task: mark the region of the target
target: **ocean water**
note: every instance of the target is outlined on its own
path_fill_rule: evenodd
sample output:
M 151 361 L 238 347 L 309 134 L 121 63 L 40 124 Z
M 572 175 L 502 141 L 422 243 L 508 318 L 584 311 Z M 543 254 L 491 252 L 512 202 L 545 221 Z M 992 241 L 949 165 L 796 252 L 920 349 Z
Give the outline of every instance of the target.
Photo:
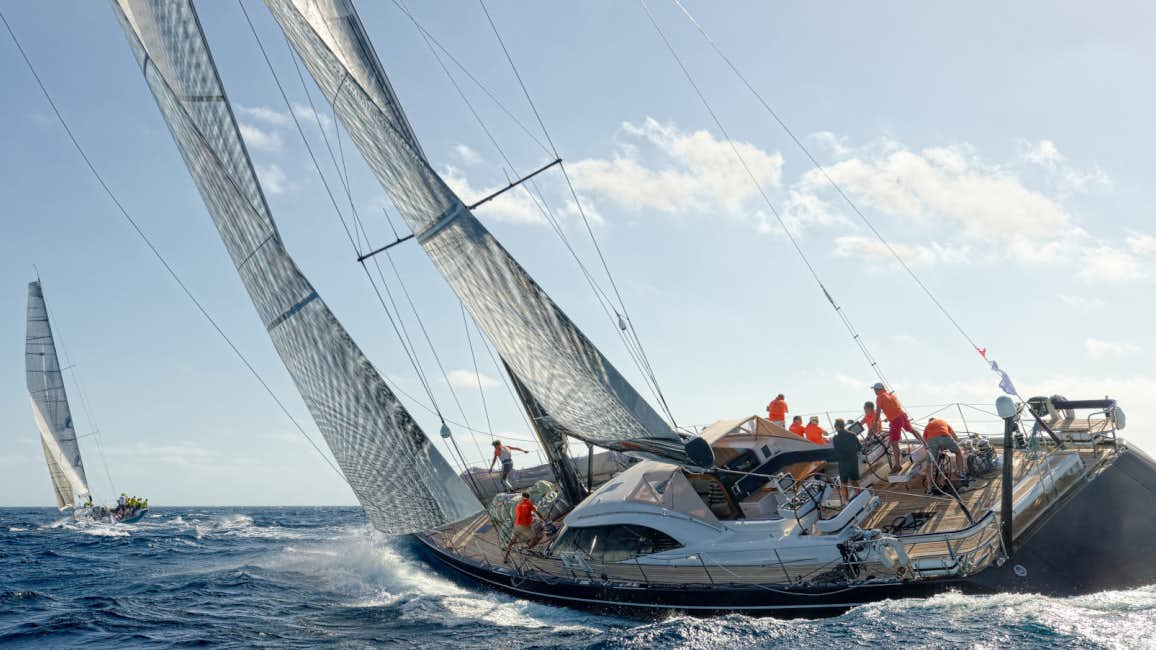
M 1062 599 L 1025 595 L 974 597 L 950 594 L 928 599 L 889 601 L 859 607 L 835 618 L 788 621 L 735 615 L 705 619 L 678 616 L 647 621 L 616 618 L 519 600 L 502 594 L 464 588 L 440 576 L 413 556 L 407 544 L 375 534 L 356 508 L 158 508 L 137 525 L 80 525 L 50 509 L 0 509 L 0 647 L 71 647 L 191 646 L 298 647 L 325 645 L 344 647 L 623 648 L 900 647 L 1060 647 L 1073 648 L 1156 647 L 1156 587 Z

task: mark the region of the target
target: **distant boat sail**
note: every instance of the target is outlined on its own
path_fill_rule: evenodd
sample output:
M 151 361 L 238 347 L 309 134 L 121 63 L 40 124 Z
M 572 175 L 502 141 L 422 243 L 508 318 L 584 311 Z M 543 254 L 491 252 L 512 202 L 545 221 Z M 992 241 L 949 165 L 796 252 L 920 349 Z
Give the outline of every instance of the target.
M 41 441 L 59 510 L 72 510 L 78 520 L 88 519 L 112 523 L 131 523 L 142 518 L 148 509 L 143 501 L 137 502 L 122 496 L 116 507 L 93 506 L 91 494 L 85 472 L 41 283 L 37 280 L 29 284 L 28 291 L 26 346 L 26 368 L 27 386 L 31 400 L 34 418 L 41 435 Z
M 77 507 L 90 493 L 69 405 L 58 356 L 40 282 L 35 280 L 28 285 L 26 348 L 26 369 L 27 385 L 35 421 L 40 432 L 42 446 L 53 485 L 58 508 L 62 510 Z
M 281 241 L 191 3 L 119 0 L 114 6 L 156 100 L 267 331 L 351 487 L 375 527 L 386 533 L 409 533 L 461 520 L 480 511 L 482 506 L 412 418 L 293 261 Z

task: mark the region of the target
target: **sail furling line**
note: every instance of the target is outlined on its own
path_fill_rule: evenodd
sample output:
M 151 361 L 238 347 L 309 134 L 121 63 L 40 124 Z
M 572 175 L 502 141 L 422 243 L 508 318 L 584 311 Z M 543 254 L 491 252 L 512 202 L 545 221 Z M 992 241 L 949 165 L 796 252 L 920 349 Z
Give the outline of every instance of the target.
M 194 9 L 188 0 L 158 3 L 145 0 L 115 0 L 114 7 L 136 59 L 262 323 L 268 324 L 297 305 L 303 305 L 269 332 L 269 336 L 355 494 L 375 528 L 389 534 L 411 533 L 462 520 L 480 511 L 479 502 L 408 413 L 320 296 L 304 302 L 315 291 L 287 251 L 273 220 Z
M 860 351 L 874 374 L 886 385 L 890 385 L 878 363 L 845 311 L 834 299 L 796 237 L 791 231 L 780 213 L 753 172 L 716 112 L 653 14 L 646 0 L 639 1 L 647 17 L 716 126 L 728 142 L 733 153 L 743 168 L 765 204 L 777 221 L 797 254 L 804 264 L 815 282 Z

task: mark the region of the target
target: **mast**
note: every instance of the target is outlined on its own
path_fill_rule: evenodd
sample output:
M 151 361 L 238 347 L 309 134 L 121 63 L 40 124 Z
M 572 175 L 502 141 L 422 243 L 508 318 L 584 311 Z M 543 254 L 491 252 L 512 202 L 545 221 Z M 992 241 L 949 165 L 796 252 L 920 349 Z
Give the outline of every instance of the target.
M 63 510 L 74 506 L 90 494 L 51 327 L 40 281 L 29 283 L 28 293 L 26 344 L 26 380 L 35 422 L 40 433 L 42 446 L 53 485 L 58 508 Z
M 331 105 L 336 115 L 423 248 L 528 395 L 550 417 L 557 432 L 610 449 L 656 455 L 679 462 L 710 466 L 712 462 L 706 443 L 688 444 L 670 427 L 446 185 L 425 157 L 350 0 L 266 0 L 267 5 Z
M 113 5 L 143 74 L 265 328 L 347 480 L 375 528 L 389 534 L 412 533 L 461 520 L 481 510 L 481 504 L 430 441 L 308 281 L 285 248 L 256 175 L 191 1 L 116 0 Z
M 572 460 L 567 453 L 565 435 L 559 431 L 553 420 L 538 403 L 508 366 L 504 366 L 524 407 L 540 444 L 546 455 L 554 475 L 567 501 L 573 506 L 583 500 L 588 493 L 582 486 Z

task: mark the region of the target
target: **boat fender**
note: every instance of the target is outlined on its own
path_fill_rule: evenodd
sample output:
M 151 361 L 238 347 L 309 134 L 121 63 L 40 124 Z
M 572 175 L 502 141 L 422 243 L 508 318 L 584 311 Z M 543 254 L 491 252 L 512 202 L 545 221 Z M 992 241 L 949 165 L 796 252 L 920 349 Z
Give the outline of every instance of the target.
M 1123 409 L 1118 406 L 1113 408 L 1111 416 L 1117 429 L 1124 429 L 1126 425 L 1126 417 Z
M 888 569 L 905 571 L 910 562 L 903 545 L 899 540 L 891 537 L 882 537 L 876 541 L 875 547 L 879 554 L 881 563 Z

